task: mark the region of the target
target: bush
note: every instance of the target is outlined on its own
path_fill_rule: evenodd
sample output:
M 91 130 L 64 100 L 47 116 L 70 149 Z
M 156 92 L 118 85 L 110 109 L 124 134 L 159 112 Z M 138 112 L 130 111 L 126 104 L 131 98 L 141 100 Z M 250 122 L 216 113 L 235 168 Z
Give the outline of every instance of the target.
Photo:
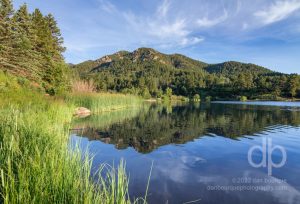
M 171 100 L 174 101 L 181 101 L 186 102 L 190 100 L 186 97 L 182 96 L 172 95 Z
M 164 101 L 169 101 L 171 99 L 166 95 L 162 95 L 161 99 Z
M 211 102 L 212 97 L 210 96 L 206 96 L 205 99 L 206 102 Z
M 152 98 L 151 97 L 151 95 L 148 89 L 149 88 L 144 88 L 141 94 L 143 98 L 148 99 Z
M 240 96 L 239 99 L 241 101 L 247 101 L 247 97 L 245 96 Z
M 163 96 L 163 92 L 162 89 L 159 89 L 156 93 L 156 97 L 159 98 L 161 98 Z
M 193 101 L 197 102 L 201 101 L 200 95 L 199 94 L 195 94 L 193 98 Z
M 168 87 L 165 92 L 165 95 L 169 97 L 170 99 L 171 97 L 173 92 L 171 88 Z

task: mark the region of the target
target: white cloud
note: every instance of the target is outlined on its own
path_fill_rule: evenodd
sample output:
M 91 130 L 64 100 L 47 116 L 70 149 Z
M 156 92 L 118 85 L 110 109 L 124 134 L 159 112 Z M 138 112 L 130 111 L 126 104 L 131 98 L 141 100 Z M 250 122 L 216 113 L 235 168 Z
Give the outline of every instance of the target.
M 153 22 L 149 22 L 150 31 L 150 35 L 151 34 L 160 38 L 168 38 L 173 36 L 174 37 L 183 37 L 187 36 L 190 32 L 186 29 L 186 23 L 185 19 L 178 19 L 171 23 L 164 23 L 159 21 Z
M 179 43 L 183 46 L 188 46 L 197 44 L 205 40 L 204 39 L 203 37 L 191 37 L 189 38 L 183 38 L 181 42 Z
M 212 19 L 207 18 L 207 17 L 202 18 L 197 20 L 197 25 L 200 27 L 211 27 L 223 22 L 228 18 L 228 14 L 226 10 L 224 10 L 224 14 L 222 16 Z
M 277 0 L 276 2 L 271 4 L 271 6 L 266 9 L 259 11 L 255 12 L 254 15 L 255 16 L 261 19 L 263 24 L 269 24 L 282 20 L 286 18 L 294 12 L 299 9 L 300 9 L 300 1 L 298 0 Z

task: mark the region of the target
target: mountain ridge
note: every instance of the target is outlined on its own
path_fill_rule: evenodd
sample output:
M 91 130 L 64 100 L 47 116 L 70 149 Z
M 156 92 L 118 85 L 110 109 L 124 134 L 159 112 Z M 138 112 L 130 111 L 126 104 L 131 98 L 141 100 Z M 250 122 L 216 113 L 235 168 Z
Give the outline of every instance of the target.
M 244 71 L 255 71 L 260 74 L 273 73 L 279 73 L 267 68 L 251 63 L 247 63 L 235 61 L 227 61 L 219 63 L 208 63 L 195 59 L 189 57 L 179 53 L 167 54 L 162 53 L 151 48 L 142 47 L 135 50 L 131 52 L 123 50 L 117 52 L 112 54 L 106 55 L 95 60 L 88 60 L 71 66 L 74 68 L 77 68 L 84 72 L 90 69 L 89 71 L 93 72 L 100 68 L 105 67 L 117 60 L 124 60 L 124 58 L 130 59 L 133 63 L 137 63 L 143 61 L 156 60 L 163 64 L 167 64 L 176 68 L 181 68 L 195 69 L 199 68 L 203 69 L 209 73 L 224 73 L 229 74 L 228 71 L 236 71 L 233 69 L 241 69 Z M 250 70 L 247 69 L 250 68 Z
M 292 97 L 300 94 L 300 90 L 298 87 L 299 76 L 280 73 L 258 65 L 233 61 L 229 61 L 216 64 L 211 64 L 190 58 L 180 54 L 164 54 L 151 48 L 140 48 L 132 52 L 124 51 L 120 51 L 110 55 L 106 55 L 96 60 L 89 60 L 76 65 L 71 66 L 75 72 L 83 79 L 93 81 L 96 90 L 101 91 L 113 91 L 138 95 L 141 95 L 146 98 L 155 97 L 160 98 L 172 94 L 193 97 L 196 95 L 201 95 L 201 97 L 211 96 L 215 99 L 220 98 L 237 99 L 243 96 L 253 99 L 263 99 L 276 100 L 281 97 Z

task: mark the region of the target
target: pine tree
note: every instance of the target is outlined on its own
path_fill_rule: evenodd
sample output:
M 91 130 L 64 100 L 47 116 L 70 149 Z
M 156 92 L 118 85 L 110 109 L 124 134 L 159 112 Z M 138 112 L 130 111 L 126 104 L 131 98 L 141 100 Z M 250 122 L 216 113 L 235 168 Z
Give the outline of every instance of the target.
M 34 40 L 34 36 L 31 19 L 29 14 L 28 12 L 27 5 L 25 4 L 21 6 L 14 15 L 13 17 L 13 21 L 15 26 L 14 30 L 17 30 L 18 35 L 19 35 L 17 40 L 19 41 L 18 44 L 19 47 L 25 50 L 25 49 L 29 50 L 32 49 L 32 44 Z
M 33 26 L 31 16 L 28 11 L 26 3 L 15 12 L 12 18 L 12 27 L 14 31 L 14 56 L 12 56 L 12 63 L 17 66 L 19 75 L 25 76 L 26 77 L 37 81 L 41 80 L 41 58 L 39 53 L 34 50 L 35 35 Z
M 61 35 L 61 32 L 57 25 L 57 23 L 52 14 L 48 14 L 45 18 L 45 20 L 49 29 L 51 36 L 51 46 L 53 57 L 57 57 L 59 60 L 63 58 L 61 53 L 65 51 L 65 47 L 63 47 L 63 39 Z
M 11 0 L 0 0 L 0 68 L 7 69 L 8 69 L 13 66 L 11 64 L 10 66 L 9 58 L 11 52 L 12 54 L 12 40 L 11 35 L 12 37 L 11 21 L 11 17 L 13 14 L 13 6 Z
M 32 23 L 35 35 L 34 48 L 37 51 L 41 53 L 39 54 L 45 54 L 47 49 L 46 46 L 47 42 L 46 40 L 48 35 L 47 32 L 46 23 L 42 14 L 39 9 L 35 9 L 31 16 L 32 16 Z

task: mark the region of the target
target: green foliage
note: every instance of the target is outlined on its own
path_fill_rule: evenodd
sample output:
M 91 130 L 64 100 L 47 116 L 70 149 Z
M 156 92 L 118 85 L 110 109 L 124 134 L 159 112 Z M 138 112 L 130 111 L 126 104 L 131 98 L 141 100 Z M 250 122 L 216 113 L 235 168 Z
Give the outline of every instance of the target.
M 159 98 L 161 98 L 163 96 L 163 92 L 162 89 L 158 89 L 157 94 L 156 92 L 156 97 Z
M 205 99 L 206 102 L 211 102 L 212 98 L 211 96 L 206 96 Z
M 228 61 L 230 62 L 226 62 L 219 64 L 215 64 L 207 66 L 206 69 L 209 73 L 221 74 L 226 77 L 230 78 L 239 76 L 239 74 L 247 74 L 252 73 L 250 74 L 256 75 L 272 73 L 272 71 L 263 67 L 257 65 L 251 64 L 239 63 L 241 62 Z
M 170 98 L 171 98 L 173 92 L 171 88 L 168 87 L 165 92 L 165 95 Z
M 43 83 L 44 89 L 45 87 L 46 92 L 52 95 L 62 94 L 66 92 L 70 89 L 70 83 L 68 66 L 64 63 L 63 62 L 59 63 L 53 63 L 51 69 L 45 70 L 45 73 L 43 79 L 45 83 Z
M 193 101 L 197 102 L 201 101 L 200 95 L 199 94 L 195 94 L 193 97 Z
M 247 101 L 247 97 L 245 96 L 241 96 L 240 95 L 239 100 L 244 102 Z
M 141 94 L 143 98 L 148 99 L 152 98 L 151 97 L 151 95 L 148 89 L 149 88 L 144 87 L 146 88 L 143 88 L 143 90 Z
M 296 96 L 298 91 L 300 90 L 300 76 L 299 76 L 295 74 L 294 74 L 290 76 L 288 80 L 289 84 L 288 82 L 288 91 L 291 96 L 294 97 Z
M 43 86 L 48 93 L 53 94 L 58 94 L 66 90 L 69 86 L 68 78 L 66 76 L 69 68 L 65 65 L 62 53 L 64 51 L 63 42 L 60 31 L 54 18 L 51 14 L 44 16 L 37 8 L 33 13 L 29 13 L 26 4 L 24 4 L 17 10 L 13 12 L 12 3 L 10 0 L 0 0 L 0 16 L 0 69 L 5 70 L 17 76 L 29 79 L 32 82 Z

